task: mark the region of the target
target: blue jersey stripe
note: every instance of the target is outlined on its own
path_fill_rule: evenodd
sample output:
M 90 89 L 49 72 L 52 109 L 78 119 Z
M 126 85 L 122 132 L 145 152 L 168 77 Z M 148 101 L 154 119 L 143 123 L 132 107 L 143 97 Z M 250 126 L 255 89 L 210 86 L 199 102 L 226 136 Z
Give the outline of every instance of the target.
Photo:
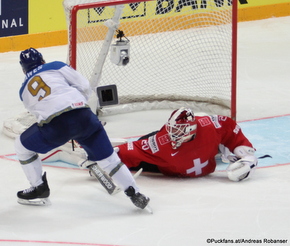
M 19 94 L 21 101 L 23 101 L 22 94 L 25 87 L 30 78 L 31 78 L 37 74 L 41 72 L 47 71 L 50 70 L 58 70 L 65 66 L 69 66 L 68 65 L 62 62 L 58 61 L 53 61 L 55 62 L 46 63 L 42 65 L 41 65 L 36 68 L 32 70 L 27 73 L 24 81 L 20 89 Z

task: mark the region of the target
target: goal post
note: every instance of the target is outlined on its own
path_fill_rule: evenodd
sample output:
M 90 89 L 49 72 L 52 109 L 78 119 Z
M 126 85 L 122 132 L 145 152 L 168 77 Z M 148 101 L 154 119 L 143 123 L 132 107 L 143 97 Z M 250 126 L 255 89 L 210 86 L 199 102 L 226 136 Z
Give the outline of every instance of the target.
M 69 41 L 68 50 L 68 60 L 70 65 L 89 79 L 92 87 L 96 92 L 90 100 L 90 106 L 100 115 L 115 114 L 140 110 L 148 110 L 161 108 L 170 109 L 176 109 L 183 106 L 192 108 L 197 113 L 219 114 L 229 116 L 236 120 L 236 93 L 237 29 L 237 0 L 146 0 L 142 2 L 137 2 L 133 0 L 113 0 L 98 2 L 94 0 L 63 0 L 67 20 Z M 14 137 L 20 134 L 37 120 L 29 113 L 25 112 L 3 121 L 3 133 L 10 137 Z M 102 105 L 97 99 L 97 93 L 100 99 L 104 95 L 105 101 Z M 122 54 L 123 61 L 118 60 Z
M 232 2 L 232 37 L 231 46 L 232 44 L 231 53 L 231 62 L 232 60 L 231 69 L 231 94 L 230 98 L 231 102 L 230 103 L 230 115 L 233 120 L 236 120 L 237 114 L 237 105 L 236 107 L 237 99 L 237 46 L 238 26 L 238 5 L 237 0 L 231 0 Z
M 95 89 L 103 86 L 116 85 L 118 93 L 118 104 L 101 107 L 98 102 L 94 102 L 100 115 L 113 114 L 142 110 L 161 108 L 170 108 L 175 109 L 181 106 L 191 107 L 194 111 L 225 115 L 236 119 L 236 71 L 237 49 L 237 0 L 146 0 L 142 2 L 137 2 L 133 0 L 113 0 L 97 2 L 93 0 L 64 0 L 63 4 L 65 9 L 68 25 L 69 47 L 68 58 L 70 65 L 76 69 L 90 80 L 91 86 Z M 123 41 L 127 41 L 125 50 L 129 61 L 126 65 L 114 62 L 113 46 L 118 47 L 120 38 L 115 37 L 119 30 L 124 34 Z

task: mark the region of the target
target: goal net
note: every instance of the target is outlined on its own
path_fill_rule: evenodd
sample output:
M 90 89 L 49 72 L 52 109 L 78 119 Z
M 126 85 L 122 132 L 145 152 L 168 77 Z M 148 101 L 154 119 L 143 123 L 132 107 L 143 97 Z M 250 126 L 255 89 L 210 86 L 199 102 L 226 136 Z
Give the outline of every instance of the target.
M 210 114 L 220 114 L 236 118 L 236 66 L 237 22 L 237 0 L 157 0 L 138 2 L 131 0 L 113 0 L 98 2 L 94 0 L 64 0 L 63 4 L 67 18 L 69 43 L 68 48 L 68 63 L 88 79 L 96 92 L 89 102 L 92 109 L 100 115 L 116 114 L 120 113 L 161 108 L 166 109 L 176 109 L 183 106 L 192 108 L 194 112 L 202 112 Z M 5 120 L 3 128 L 5 134 L 12 137 L 19 134 L 35 122 L 35 118 L 27 113 Z M 102 98 L 102 104 L 98 99 Z
M 236 56 L 237 2 L 230 0 L 157 0 L 138 2 L 131 0 L 113 0 L 98 2 L 90 0 L 65 0 L 63 3 L 67 18 L 69 34 L 69 53 L 68 58 L 70 65 L 76 69 L 90 80 L 91 85 L 94 89 L 103 88 L 98 95 L 106 102 L 113 101 L 113 105 L 103 105 L 98 101 L 93 103 L 92 107 L 96 106 L 99 115 L 115 114 L 119 113 L 161 108 L 170 108 L 175 109 L 181 106 L 189 107 L 196 111 L 229 116 L 235 119 L 236 113 Z M 110 85 L 116 85 L 118 100 L 114 100 L 115 95 L 110 90 Z

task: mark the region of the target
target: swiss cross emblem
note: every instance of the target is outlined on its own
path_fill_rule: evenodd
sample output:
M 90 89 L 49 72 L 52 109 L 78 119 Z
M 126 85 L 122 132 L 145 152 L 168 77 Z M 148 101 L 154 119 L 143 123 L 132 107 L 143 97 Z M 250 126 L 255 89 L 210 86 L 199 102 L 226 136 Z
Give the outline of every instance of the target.
M 187 175 L 188 174 L 196 172 L 195 173 L 196 177 L 197 176 L 202 174 L 202 169 L 207 166 L 209 162 L 208 160 L 202 163 L 200 159 L 201 158 L 198 158 L 193 160 L 194 166 L 191 168 L 186 170 Z
M 203 118 L 202 118 L 198 120 L 200 123 L 202 127 L 204 127 L 211 124 L 211 122 L 209 118 L 207 117 Z
M 159 137 L 158 140 L 161 145 L 162 145 L 166 144 L 170 142 L 170 139 L 168 134 L 166 134 L 164 135 Z

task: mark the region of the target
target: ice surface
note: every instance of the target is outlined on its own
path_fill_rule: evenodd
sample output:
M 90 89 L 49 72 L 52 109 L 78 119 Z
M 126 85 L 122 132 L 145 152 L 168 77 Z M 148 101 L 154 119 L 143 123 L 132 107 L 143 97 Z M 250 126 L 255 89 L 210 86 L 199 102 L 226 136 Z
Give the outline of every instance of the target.
M 222 245 L 234 245 L 224 240 L 261 240 L 260 245 L 272 245 L 263 240 L 289 240 L 282 245 L 290 245 L 290 179 L 289 148 L 287 134 L 289 135 L 289 117 L 272 118 L 268 123 L 268 131 L 258 132 L 259 122 L 254 122 L 258 130 L 255 134 L 250 133 L 248 137 L 265 151 L 279 157 L 273 162 L 283 164 L 258 169 L 252 179 L 241 183 L 230 182 L 222 170 L 206 177 L 195 179 L 181 179 L 143 174 L 138 177 L 137 181 L 143 193 L 151 197 L 152 214 L 136 209 L 122 192 L 114 196 L 109 196 L 95 179 L 91 177 L 83 170 L 45 166 L 51 190 L 51 206 L 43 207 L 17 205 L 16 191 L 29 187 L 19 163 L 3 156 L 15 153 L 13 140 L 1 134 L 0 165 L 0 245 L 56 245 L 149 246 L 184 246 L 217 244 Z M 238 44 L 238 83 L 237 116 L 238 122 L 290 114 L 290 85 L 289 81 L 290 75 L 290 17 L 283 17 L 258 21 L 239 23 Z M 0 120 L 2 126 L 3 120 L 22 112 L 24 109 L 17 93 L 24 78 L 19 65 L 19 52 L 0 53 L 0 101 Z M 141 135 L 160 128 L 168 117 L 168 111 L 157 110 L 114 116 L 108 116 L 103 119 L 107 121 L 106 129 L 110 137 L 124 137 Z M 46 61 L 60 60 L 65 62 L 67 53 L 66 46 L 39 49 L 45 57 Z M 251 125 L 246 122 L 241 122 L 246 132 Z M 254 243 L 242 243 L 249 246 Z

